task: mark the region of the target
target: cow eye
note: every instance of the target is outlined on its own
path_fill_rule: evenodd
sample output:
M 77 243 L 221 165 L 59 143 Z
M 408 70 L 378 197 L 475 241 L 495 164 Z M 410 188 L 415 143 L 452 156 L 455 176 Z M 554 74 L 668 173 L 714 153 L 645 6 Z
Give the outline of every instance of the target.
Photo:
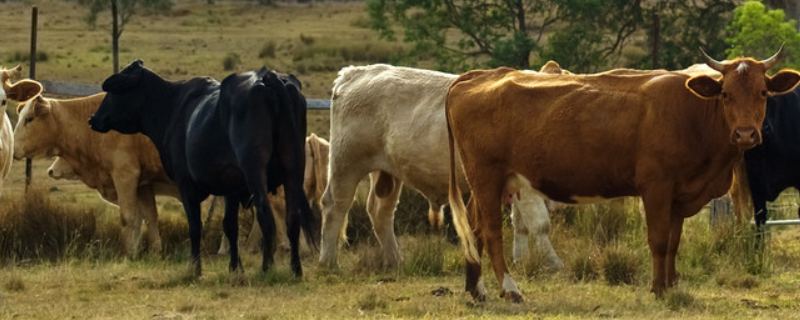
M 722 96 L 723 98 L 727 98 L 728 96 L 726 92 L 722 92 Z
M 767 96 L 767 91 L 765 90 L 764 89 L 761 93 L 762 96 L 765 97 Z
M 1 104 L 4 108 L 6 105 L 6 100 L 2 100 Z
M 26 125 L 32 121 L 33 119 L 33 117 L 28 117 L 24 119 L 24 125 Z

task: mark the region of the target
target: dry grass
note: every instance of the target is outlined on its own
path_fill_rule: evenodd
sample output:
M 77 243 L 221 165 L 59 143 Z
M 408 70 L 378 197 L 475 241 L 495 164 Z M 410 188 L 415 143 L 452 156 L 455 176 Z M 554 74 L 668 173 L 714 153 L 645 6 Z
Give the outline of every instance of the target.
M 405 191 L 394 220 L 404 261 L 400 270 L 380 270 L 378 246 L 361 199 L 350 212 L 350 245 L 340 251 L 340 271 L 318 269 L 315 255 L 304 258 L 304 279 L 295 278 L 284 260 L 266 273 L 260 273 L 260 255 L 243 255 L 245 283 L 232 287 L 226 258 L 214 255 L 220 239 L 219 211 L 207 226 L 203 242 L 205 274 L 198 279 L 187 278 L 188 234 L 182 207 L 176 199 L 158 198 L 158 203 L 165 254 L 146 253 L 134 261 L 118 256 L 119 217 L 116 208 L 101 201 L 95 192 L 77 183 L 45 179 L 44 171 L 53 159 L 34 160 L 35 193 L 23 198 L 24 163 L 15 161 L 0 208 L 0 253 L 8 263 L 0 267 L 0 318 L 230 319 L 389 318 L 521 318 L 710 319 L 796 318 L 800 304 L 800 236 L 795 227 L 774 228 L 764 249 L 752 246 L 752 231 L 709 227 L 707 211 L 687 220 L 678 259 L 679 286 L 657 301 L 649 291 L 650 262 L 643 219 L 631 203 L 568 208 L 553 214 L 552 243 L 567 266 L 561 271 L 543 270 L 537 254 L 511 271 L 527 300 L 519 306 L 497 298 L 499 287 L 487 258 L 482 265 L 489 294 L 487 302 L 475 303 L 464 293 L 463 256 L 451 229 L 432 233 L 427 225 L 427 202 L 414 192 Z M 174 80 L 196 75 L 226 76 L 222 59 L 233 52 L 240 56 L 240 68 L 254 69 L 264 64 L 283 71 L 297 72 L 296 68 L 305 68 L 301 77 L 307 97 L 326 98 L 338 66 L 380 61 L 399 48 L 375 43 L 376 36 L 365 28 L 363 3 L 281 4 L 269 7 L 229 2 L 210 7 L 203 2 L 180 2 L 169 15 L 144 14 L 136 16 L 122 37 L 122 62 L 141 57 L 156 71 Z M 73 2 L 40 3 L 40 48 L 48 58 L 37 67 L 39 78 L 98 83 L 110 74 L 108 42 L 105 29 L 89 30 L 81 20 L 83 12 Z M 0 20 L 5 40 L 0 59 L 4 65 L 13 65 L 27 51 L 27 3 L 0 3 L 14 18 Z M 787 193 L 771 207 L 775 217 L 795 216 L 797 193 Z M 327 138 L 329 130 L 327 111 L 310 111 L 309 130 Z M 251 219 L 243 212 L 242 238 Z M 507 254 L 510 258 L 510 231 L 506 229 Z

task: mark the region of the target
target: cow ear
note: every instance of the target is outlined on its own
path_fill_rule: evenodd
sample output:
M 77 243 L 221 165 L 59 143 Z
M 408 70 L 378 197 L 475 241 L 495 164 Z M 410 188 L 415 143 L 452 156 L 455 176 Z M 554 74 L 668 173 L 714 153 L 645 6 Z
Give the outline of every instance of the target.
M 10 86 L 6 91 L 7 98 L 11 100 L 18 101 L 26 101 L 40 94 L 43 89 L 42 85 L 38 82 L 31 80 L 22 80 Z
M 125 89 L 134 86 L 138 81 L 138 77 L 133 76 L 125 74 L 114 74 L 105 80 L 102 85 L 102 89 L 107 92 L 110 92 Z
M 716 80 L 708 76 L 704 75 L 698 75 L 700 76 L 695 76 L 687 80 L 685 84 L 686 88 L 688 89 L 697 96 L 703 99 L 713 99 L 720 95 L 722 91 L 722 84 Z
M 37 117 L 41 117 L 46 115 L 50 113 L 51 106 L 50 105 L 42 96 L 39 96 L 33 101 L 32 102 L 34 110 L 34 116 Z
M 778 94 L 783 94 L 793 90 L 800 82 L 800 75 L 797 71 L 791 70 L 781 70 L 781 71 L 769 78 L 768 77 L 767 85 L 768 91 Z

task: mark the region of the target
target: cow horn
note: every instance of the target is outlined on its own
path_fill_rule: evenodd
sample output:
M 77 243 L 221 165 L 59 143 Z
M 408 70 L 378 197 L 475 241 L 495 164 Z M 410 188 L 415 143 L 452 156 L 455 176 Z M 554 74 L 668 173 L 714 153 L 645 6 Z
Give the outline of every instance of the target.
M 776 53 L 768 59 L 762 61 L 760 62 L 764 64 L 765 69 L 767 70 L 773 67 L 779 62 L 783 59 L 784 47 L 784 43 L 782 43 L 780 47 Z
M 706 64 L 711 68 L 719 72 L 723 72 L 723 69 L 724 65 L 720 62 L 712 58 L 700 47 L 701 48 L 699 48 L 703 56 L 703 59 Z

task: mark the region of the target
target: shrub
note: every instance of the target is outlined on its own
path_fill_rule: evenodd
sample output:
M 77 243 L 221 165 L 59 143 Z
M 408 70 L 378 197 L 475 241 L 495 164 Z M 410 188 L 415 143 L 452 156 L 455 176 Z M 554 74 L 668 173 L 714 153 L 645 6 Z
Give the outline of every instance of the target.
M 617 245 L 606 248 L 603 257 L 603 271 L 606 282 L 611 285 L 615 285 L 626 284 L 630 285 L 636 282 L 639 272 L 639 268 L 640 262 L 635 252 L 623 245 Z
M 274 41 L 270 41 L 265 44 L 264 45 L 259 52 L 258 57 L 260 58 L 264 58 L 268 57 L 271 58 L 275 58 L 276 56 L 275 54 L 277 45 Z
M 574 281 L 591 281 L 595 279 L 599 276 L 599 267 L 596 260 L 587 250 L 586 254 L 578 254 L 568 263 L 568 267 Z
M 239 54 L 237 53 L 228 53 L 223 59 L 223 68 L 225 71 L 229 71 L 233 70 L 241 64 L 241 58 Z

